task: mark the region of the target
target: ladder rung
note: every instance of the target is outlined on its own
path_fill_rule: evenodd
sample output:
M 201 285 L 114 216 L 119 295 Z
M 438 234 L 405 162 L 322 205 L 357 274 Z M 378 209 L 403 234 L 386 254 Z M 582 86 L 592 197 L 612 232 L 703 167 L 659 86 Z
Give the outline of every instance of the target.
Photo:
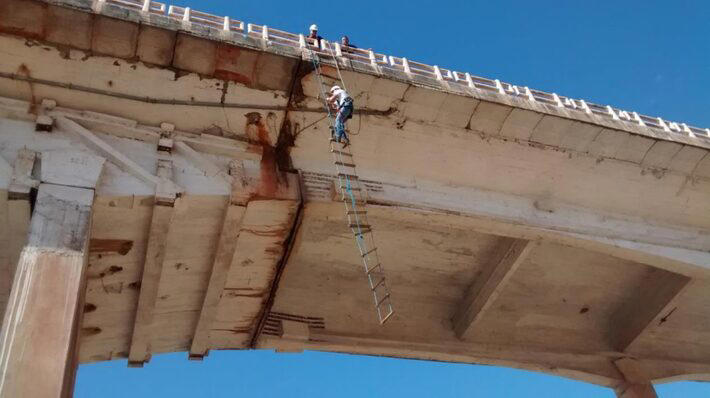
M 342 151 L 341 150 L 331 149 L 331 152 L 334 153 L 346 156 L 348 156 L 352 157 L 353 155 L 351 153 Z
M 365 257 L 374 252 L 378 249 L 376 247 L 366 252 L 361 255 L 363 257 Z
M 355 202 L 357 204 L 362 204 L 366 203 L 366 200 L 363 198 L 359 198 L 353 197 L 353 198 L 344 196 L 341 196 L 341 201 L 345 201 L 349 203 L 352 203 L 354 198 L 354 203 Z
M 382 284 L 385 282 L 385 278 L 383 277 L 382 277 L 379 282 L 372 287 L 371 290 L 374 291 Z
M 372 248 L 368 249 L 368 244 L 363 234 L 372 233 L 371 226 L 367 224 L 360 224 L 361 220 L 367 223 L 366 210 L 358 210 L 358 204 L 365 206 L 367 202 L 367 188 L 364 184 L 360 184 L 356 171 L 352 153 L 345 149 L 345 143 L 342 149 L 336 149 L 334 136 L 330 137 L 330 150 L 339 181 L 338 187 L 341 192 L 341 199 L 344 203 L 349 227 L 354 235 L 358 250 L 361 255 L 369 284 L 373 293 L 378 320 L 382 326 L 394 313 L 389 291 L 385 278 L 384 271 L 376 254 L 374 258 L 368 256 L 377 251 L 374 241 L 374 235 L 369 235 L 372 241 Z M 321 94 L 325 97 L 320 58 L 312 49 L 308 49 L 321 89 Z M 327 108 L 328 114 L 331 119 L 331 136 L 334 131 L 331 112 Z M 351 168 L 348 173 L 341 172 L 341 168 Z M 371 261 L 378 262 L 370 268 Z M 356 215 L 363 215 L 362 220 Z M 357 187 L 352 186 L 356 180 Z M 384 316 L 385 309 L 389 312 Z M 332 50 L 330 55 L 334 57 Z M 360 192 L 357 196 L 354 192 Z M 349 160 L 345 163 L 344 158 Z M 383 294 L 382 298 L 378 297 Z
M 380 324 L 384 324 L 394 313 L 395 312 L 391 309 L 390 308 L 390 313 L 386 316 L 380 322 Z
M 381 299 L 376 302 L 376 307 L 379 307 L 382 303 L 388 299 L 389 299 L 390 295 L 391 294 L 387 293 Z
M 349 194 L 345 191 L 341 191 L 341 200 L 346 200 L 350 202 L 353 198 L 357 203 L 364 203 L 366 198 L 362 197 L 366 191 L 367 192 L 366 190 L 362 191 L 359 191 L 359 195 L 356 196 L 356 193 Z
M 380 267 L 380 264 L 379 263 L 370 268 L 366 270 L 366 274 L 369 275 L 374 270 L 379 267 Z

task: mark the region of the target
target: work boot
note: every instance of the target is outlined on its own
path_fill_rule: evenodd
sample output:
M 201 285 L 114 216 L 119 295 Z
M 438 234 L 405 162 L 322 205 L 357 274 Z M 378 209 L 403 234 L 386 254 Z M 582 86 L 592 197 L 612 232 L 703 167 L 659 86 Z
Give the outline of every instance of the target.
M 350 143 L 349 138 L 348 140 L 347 138 L 343 141 L 342 146 L 343 149 L 347 147 Z

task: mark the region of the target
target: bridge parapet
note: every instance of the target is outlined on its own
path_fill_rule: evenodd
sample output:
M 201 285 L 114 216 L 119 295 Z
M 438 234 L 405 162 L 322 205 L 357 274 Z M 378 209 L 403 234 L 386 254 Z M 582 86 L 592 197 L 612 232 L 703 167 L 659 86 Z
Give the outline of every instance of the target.
M 148 0 L 93 0 L 93 10 L 100 13 L 107 7 L 113 6 L 140 13 L 143 18 L 150 18 L 159 15 L 180 23 L 181 28 L 193 32 L 206 30 L 213 36 L 211 31 L 217 31 L 224 36 L 237 35 L 260 42 L 262 48 L 287 47 L 307 57 L 315 53 L 325 59 L 359 71 L 389 76 L 401 80 L 476 97 L 486 93 L 521 99 L 561 109 L 600 117 L 625 124 L 627 128 L 642 127 L 671 134 L 671 139 L 680 137 L 694 139 L 699 138 L 710 144 L 710 128 L 702 128 L 618 108 L 608 105 L 602 105 L 513 84 L 432 65 L 358 48 L 343 48 L 339 43 L 323 40 L 319 43 L 307 40 L 304 35 L 291 33 L 263 25 L 247 23 L 227 16 L 219 16 L 194 10 L 189 7 L 168 6 L 164 3 Z

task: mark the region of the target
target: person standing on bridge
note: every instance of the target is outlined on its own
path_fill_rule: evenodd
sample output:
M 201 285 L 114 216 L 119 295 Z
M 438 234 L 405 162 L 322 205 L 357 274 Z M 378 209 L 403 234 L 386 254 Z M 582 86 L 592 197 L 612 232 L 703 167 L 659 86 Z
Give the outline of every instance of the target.
M 335 121 L 334 136 L 330 139 L 340 143 L 342 138 L 343 148 L 348 146 L 350 142 L 348 136 L 347 138 L 345 122 L 352 117 L 354 107 L 353 100 L 345 90 L 336 85 L 334 85 L 330 90 L 330 96 L 327 100 L 328 104 L 337 112 Z
M 358 47 L 351 43 L 350 44 L 349 37 L 347 36 L 342 36 L 341 41 L 341 47 L 343 51 L 349 52 L 349 49 L 357 49 Z
M 318 28 L 316 24 L 312 24 L 310 27 L 310 32 L 308 36 L 306 38 L 309 43 L 314 45 L 315 47 L 320 48 L 321 44 L 321 40 L 324 39 L 319 35 L 318 34 Z

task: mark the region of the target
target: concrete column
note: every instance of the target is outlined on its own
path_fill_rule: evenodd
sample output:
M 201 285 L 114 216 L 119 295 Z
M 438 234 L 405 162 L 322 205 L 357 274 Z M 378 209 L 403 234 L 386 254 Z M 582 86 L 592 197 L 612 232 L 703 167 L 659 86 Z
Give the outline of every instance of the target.
M 28 242 L 20 255 L 11 295 L 0 336 L 0 398 L 21 397 L 71 397 L 73 392 L 78 350 L 77 340 L 82 314 L 91 212 L 94 194 L 92 189 L 50 184 L 41 184 L 32 216 Z
M 652 384 L 648 383 L 644 384 L 626 384 L 619 388 L 615 390 L 617 397 L 622 398 L 658 398 L 654 388 Z
M 624 377 L 624 382 L 614 390 L 618 398 L 658 398 L 653 385 L 647 375 L 642 363 L 635 359 L 626 357 L 613 361 L 616 367 Z

